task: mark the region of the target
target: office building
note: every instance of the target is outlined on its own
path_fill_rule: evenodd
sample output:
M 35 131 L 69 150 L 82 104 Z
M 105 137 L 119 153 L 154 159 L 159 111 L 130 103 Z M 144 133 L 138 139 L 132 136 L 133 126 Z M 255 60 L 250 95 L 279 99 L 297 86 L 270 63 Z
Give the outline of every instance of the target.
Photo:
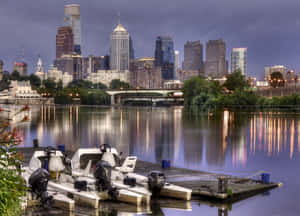
M 271 74 L 275 72 L 277 72 L 281 73 L 281 74 L 284 80 L 286 76 L 287 68 L 285 66 L 281 65 L 275 65 L 270 67 L 266 67 L 264 68 L 265 70 L 265 80 L 268 81 L 271 79 Z
M 141 58 L 134 60 L 132 60 L 130 64 L 130 85 L 133 87 L 138 88 L 142 88 L 153 89 L 162 88 L 163 81 L 162 80 L 162 74 L 161 67 L 156 67 L 155 64 L 155 59 L 152 57 L 143 57 L 145 58 Z
M 246 71 L 247 57 L 247 48 L 233 48 L 231 54 L 231 73 L 232 73 L 239 69 L 243 75 L 246 75 Z
M 89 74 L 85 80 L 91 81 L 91 82 L 95 84 L 100 82 L 106 85 L 107 86 L 109 86 L 112 80 L 117 79 L 118 79 L 121 81 L 129 83 L 130 77 L 129 70 L 124 71 L 112 70 L 98 70 L 97 72 Z
M 63 72 L 67 72 L 68 74 L 72 75 L 74 80 L 77 80 L 84 79 L 85 74 L 83 72 L 83 59 L 81 55 L 64 55 L 60 58 L 55 60 L 54 63 L 54 67 Z
M 62 57 L 64 55 L 71 55 L 74 51 L 74 39 L 73 32 L 71 27 L 65 26 L 67 27 L 62 27 L 58 28 L 58 31 L 56 37 L 56 57 L 57 59 Z
M 176 49 L 174 53 L 175 57 L 174 69 L 175 71 L 175 78 L 179 77 L 178 76 L 179 64 L 179 51 L 177 50 Z
M 22 76 L 26 76 L 27 74 L 27 64 L 24 62 L 14 62 L 14 63 L 13 67 L 12 72 L 16 71 Z
M 200 42 L 199 39 L 198 41 L 188 41 L 184 46 L 184 59 L 182 67 L 183 71 L 198 71 L 198 74 L 203 73 L 204 68 L 203 59 L 203 46 Z
M 124 71 L 129 70 L 130 54 L 130 36 L 126 29 L 119 23 L 112 33 L 111 34 L 111 39 L 110 37 L 111 42 L 110 55 L 110 66 L 111 70 Z
M 3 66 L 4 64 L 2 60 L 0 60 L 0 80 L 4 79 L 3 78 L 3 74 L 4 76 L 3 71 Z
M 64 9 L 64 13 L 65 17 L 64 20 L 67 25 L 68 26 L 72 28 L 74 45 L 73 47 L 73 51 L 77 53 L 79 55 L 81 55 L 81 32 L 81 27 L 80 10 L 80 6 L 77 4 L 71 4 L 69 5 L 65 5 Z
M 174 44 L 172 38 L 168 36 L 158 36 L 156 40 L 155 57 L 155 66 L 163 68 L 162 69 L 162 78 L 165 80 L 172 80 L 175 78 L 174 67 L 175 61 L 174 48 Z
M 221 39 L 219 40 L 209 40 L 206 44 L 206 54 L 205 71 L 205 75 L 209 77 L 216 78 L 221 78 L 227 75 L 228 72 L 226 58 L 226 47 L 225 42 Z
M 58 68 L 53 66 L 52 65 L 50 69 L 49 69 L 47 74 L 48 74 L 47 78 L 54 80 L 56 82 L 62 81 L 63 87 L 66 87 L 69 83 L 73 81 L 73 76 L 66 72 L 64 72 L 60 70 L 58 70 Z

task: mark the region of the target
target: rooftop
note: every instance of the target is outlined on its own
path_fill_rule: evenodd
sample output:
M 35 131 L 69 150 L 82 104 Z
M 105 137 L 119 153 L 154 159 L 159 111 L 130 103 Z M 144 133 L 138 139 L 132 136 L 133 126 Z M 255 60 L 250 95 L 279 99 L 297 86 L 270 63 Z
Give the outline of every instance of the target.
M 116 28 L 115 28 L 113 32 L 127 32 L 127 30 L 120 24 L 118 24 Z

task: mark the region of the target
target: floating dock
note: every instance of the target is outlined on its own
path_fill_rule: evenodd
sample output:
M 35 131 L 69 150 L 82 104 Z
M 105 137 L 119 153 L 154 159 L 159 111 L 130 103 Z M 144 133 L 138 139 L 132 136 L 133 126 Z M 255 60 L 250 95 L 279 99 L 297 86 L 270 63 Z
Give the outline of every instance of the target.
M 180 186 L 188 188 L 192 190 L 193 200 L 198 199 L 196 198 L 213 200 L 214 202 L 229 203 L 235 202 L 270 190 L 280 186 L 280 183 L 272 183 L 264 184 L 262 181 L 253 179 L 237 177 L 233 176 L 192 170 L 181 168 L 172 167 L 166 169 L 162 169 L 160 164 L 156 164 L 142 161 L 138 161 L 136 167 L 135 171 L 140 174 L 145 175 L 152 170 L 162 171 L 166 176 L 168 182 L 173 183 Z M 220 181 L 224 181 L 222 183 L 220 186 Z
M 264 193 L 281 185 L 280 183 L 263 183 L 262 181 L 248 178 L 244 178 L 227 175 L 205 172 L 173 167 L 165 169 L 161 168 L 161 164 L 157 164 L 141 161 L 137 161 L 135 172 L 146 176 L 149 172 L 154 170 L 164 172 L 168 182 L 184 187 L 188 188 L 192 190 L 192 201 L 210 203 L 217 206 L 221 206 L 222 210 L 224 205 L 226 206 L 259 194 Z M 181 202 L 179 205 L 176 199 L 172 201 L 168 201 L 162 203 L 166 206 L 172 206 L 175 208 L 180 206 L 184 209 L 187 210 L 191 209 L 190 202 Z M 24 154 L 24 164 L 28 164 L 34 150 L 33 148 L 21 148 L 17 150 Z M 74 153 L 69 152 L 67 156 L 71 157 Z M 108 202 L 101 203 L 100 206 L 107 204 Z M 162 202 L 159 201 L 160 205 Z

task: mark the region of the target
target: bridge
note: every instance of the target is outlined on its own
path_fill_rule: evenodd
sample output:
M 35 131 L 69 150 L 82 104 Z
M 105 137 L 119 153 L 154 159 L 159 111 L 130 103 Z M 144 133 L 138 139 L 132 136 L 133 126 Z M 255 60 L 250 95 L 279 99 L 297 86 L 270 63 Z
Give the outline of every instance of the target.
M 122 103 L 122 98 L 128 98 L 127 101 L 128 101 L 129 97 L 131 101 L 151 101 L 155 103 L 159 101 L 174 101 L 174 99 L 172 99 L 167 95 L 174 93 L 183 93 L 182 90 L 178 89 L 128 89 L 124 90 L 106 90 L 106 92 L 111 98 L 111 105 L 117 104 L 116 103 L 116 96 L 117 98 L 117 103 L 120 104 Z M 161 95 L 156 97 L 154 96 L 136 96 L 140 94 L 158 94 Z

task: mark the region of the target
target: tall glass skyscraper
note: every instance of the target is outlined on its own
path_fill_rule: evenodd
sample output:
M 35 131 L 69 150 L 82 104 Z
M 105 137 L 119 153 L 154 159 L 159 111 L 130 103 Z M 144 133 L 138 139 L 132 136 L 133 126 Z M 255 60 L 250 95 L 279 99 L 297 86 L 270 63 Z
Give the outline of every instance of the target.
M 112 33 L 111 34 L 111 38 L 110 59 L 110 66 L 111 70 L 115 70 L 122 71 L 129 70 L 130 52 L 130 50 L 132 46 L 130 46 L 130 36 L 126 29 L 119 23 Z
M 65 19 L 64 19 L 66 24 L 72 28 L 74 37 L 74 52 L 75 52 L 80 55 L 81 53 L 81 28 L 80 9 L 80 5 L 76 4 L 72 4 L 68 5 L 65 5 L 64 11 Z
M 246 71 L 247 57 L 247 48 L 233 48 L 231 54 L 231 73 L 238 69 L 240 69 L 243 75 L 246 75 Z
M 163 79 L 167 80 L 171 80 L 175 79 L 174 64 L 175 64 L 174 45 L 172 38 L 169 36 L 158 36 L 156 40 L 155 59 L 155 66 L 158 66 L 162 68 L 162 75 Z

